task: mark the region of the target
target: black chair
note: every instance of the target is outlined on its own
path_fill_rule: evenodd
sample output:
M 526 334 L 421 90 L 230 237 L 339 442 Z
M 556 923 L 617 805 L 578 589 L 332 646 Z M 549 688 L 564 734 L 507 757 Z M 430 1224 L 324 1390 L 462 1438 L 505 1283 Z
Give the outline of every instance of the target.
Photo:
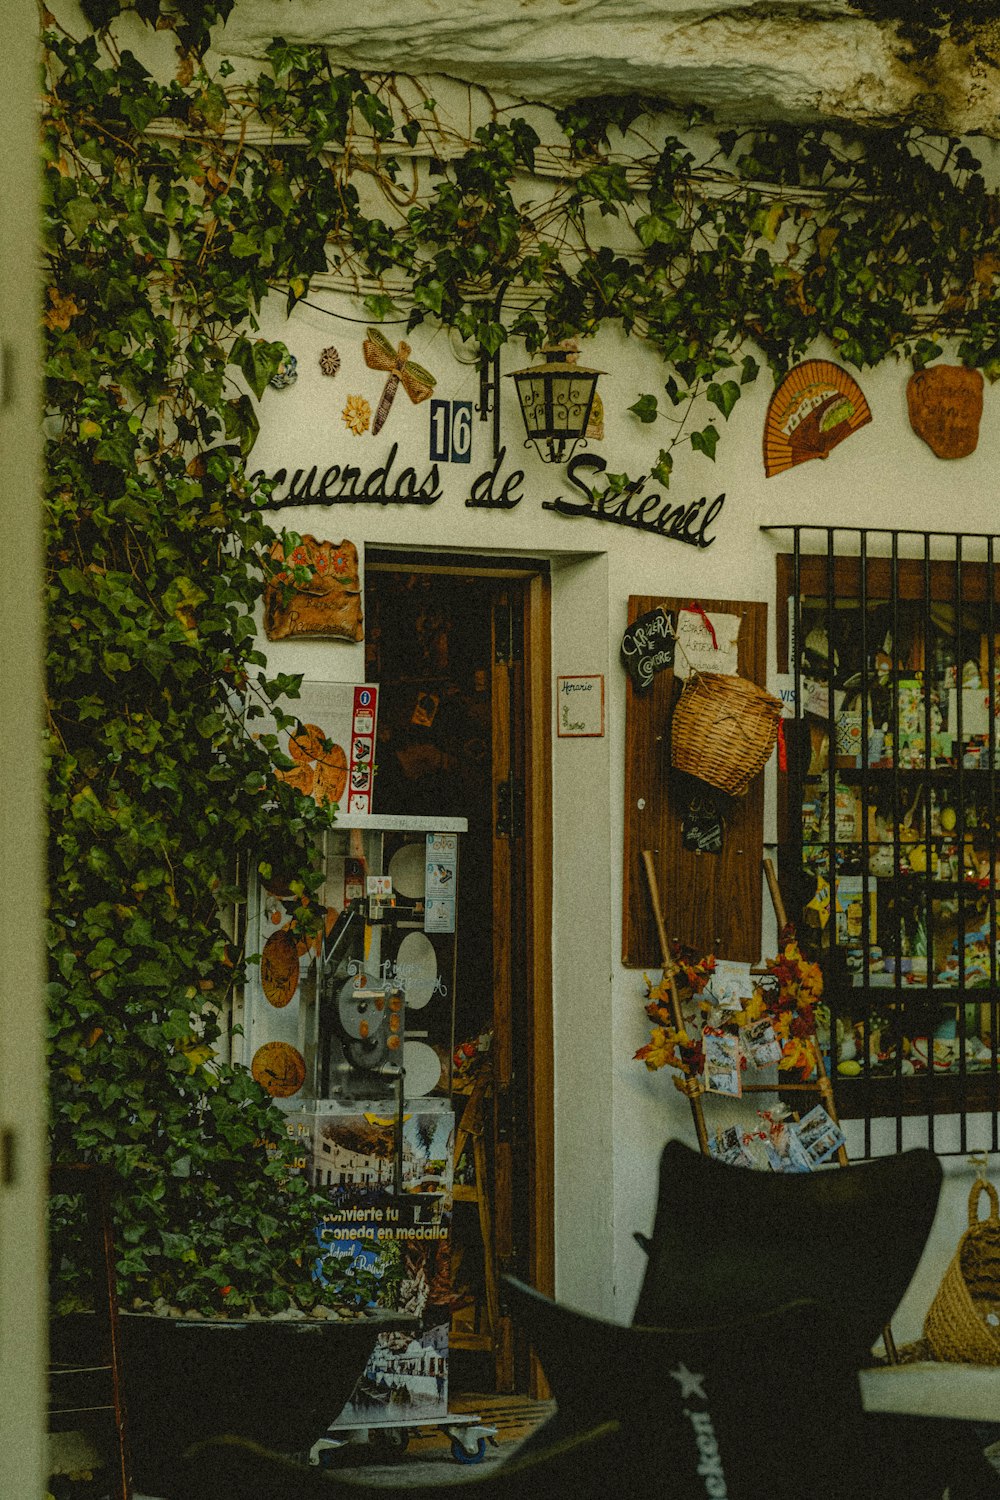
M 671 1328 L 613 1325 L 556 1303 L 511 1278 L 504 1278 L 514 1316 L 528 1332 L 556 1400 L 557 1413 L 523 1445 L 523 1457 L 602 1420 L 616 1424 L 602 1456 L 597 1493 L 643 1500 L 706 1500 L 941 1500 L 947 1485 L 949 1500 L 998 1500 L 1000 1485 L 963 1424 L 930 1419 L 873 1417 L 863 1412 L 855 1362 L 837 1315 L 815 1300 L 794 1302 L 728 1322 Z M 758 1284 L 733 1267 L 733 1290 L 749 1308 L 757 1301 Z M 772 1280 L 780 1281 L 781 1267 L 772 1270 Z
M 443 1487 L 435 1483 L 371 1483 L 360 1476 L 340 1474 L 302 1465 L 241 1438 L 221 1437 L 201 1442 L 188 1451 L 164 1493 L 164 1500 L 339 1500 L 401 1500 L 412 1496 L 439 1497 Z M 472 1500 L 592 1500 L 609 1492 L 598 1484 L 607 1484 L 616 1453 L 617 1423 L 605 1422 L 542 1446 L 524 1457 L 518 1454 L 486 1472 L 461 1476 L 453 1487 Z
M 868 1492 L 872 1460 L 853 1362 L 835 1335 L 835 1324 L 828 1311 L 815 1301 L 798 1300 L 759 1314 L 753 1310 L 760 1289 L 752 1282 L 742 1283 L 744 1314 L 738 1319 L 656 1328 L 612 1324 L 558 1304 L 511 1278 L 504 1278 L 513 1316 L 528 1332 L 556 1401 L 557 1413 L 524 1445 L 524 1454 L 604 1418 L 618 1424 L 606 1493 L 638 1500 L 658 1495 L 670 1500 L 858 1500 Z
M 749 1500 L 939 1500 L 947 1483 L 953 1499 L 1000 1495 L 1000 1488 L 965 1424 L 924 1419 L 867 1417 L 861 1407 L 857 1375 L 912 1279 L 934 1219 L 943 1174 L 937 1157 L 925 1149 L 814 1174 L 774 1174 L 729 1167 L 672 1140 L 661 1155 L 658 1202 L 652 1236 L 639 1238 L 649 1257 L 631 1328 L 618 1328 L 561 1306 L 508 1278 L 509 1295 L 551 1384 L 558 1412 L 525 1446 L 543 1443 L 604 1418 L 620 1422 L 619 1469 L 640 1496 L 649 1461 L 644 1421 L 657 1422 L 656 1392 L 668 1387 L 678 1357 L 688 1369 L 711 1372 L 713 1429 L 727 1464 L 721 1495 Z M 673 1470 L 691 1435 L 673 1405 L 658 1421 L 659 1440 L 670 1447 Z M 663 1490 L 672 1500 L 711 1494 L 679 1463 L 686 1488 Z
M 939 1158 L 925 1149 L 811 1173 L 781 1174 L 727 1166 L 677 1141 L 668 1142 L 661 1155 L 658 1199 L 652 1236 L 642 1242 L 649 1258 L 632 1320 L 650 1326 L 702 1321 L 708 1308 L 721 1319 L 744 1309 L 744 1289 L 752 1286 L 755 1306 L 762 1310 L 798 1298 L 817 1299 L 829 1307 L 838 1320 L 838 1339 L 849 1347 L 858 1367 L 870 1361 L 870 1351 L 895 1311 L 917 1268 L 936 1213 L 942 1176 Z

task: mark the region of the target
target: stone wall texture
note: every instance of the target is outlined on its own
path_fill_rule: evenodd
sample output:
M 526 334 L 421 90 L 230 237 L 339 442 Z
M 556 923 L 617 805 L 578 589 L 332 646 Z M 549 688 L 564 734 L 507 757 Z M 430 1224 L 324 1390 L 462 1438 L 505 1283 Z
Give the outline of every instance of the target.
M 686 0 L 404 0 L 370 0 L 358 9 L 333 0 L 238 0 L 219 42 L 220 49 L 238 56 L 260 56 L 274 34 L 327 47 L 334 62 L 366 70 L 449 75 L 530 99 L 559 103 L 590 94 L 636 92 L 681 106 L 704 104 L 723 124 L 783 119 L 877 126 L 906 121 L 954 134 L 1000 136 L 1000 20 L 982 28 L 971 45 L 960 48 L 946 40 L 932 63 L 912 64 L 893 27 L 863 19 L 843 0 L 790 4 L 719 0 L 710 6 Z

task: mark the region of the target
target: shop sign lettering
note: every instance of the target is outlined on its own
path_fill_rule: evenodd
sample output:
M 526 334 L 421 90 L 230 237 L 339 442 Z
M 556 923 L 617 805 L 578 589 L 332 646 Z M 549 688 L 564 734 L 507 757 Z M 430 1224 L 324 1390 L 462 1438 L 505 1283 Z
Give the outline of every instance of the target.
M 513 470 L 501 484 L 500 469 L 506 455 L 506 448 L 501 446 L 491 469 L 485 470 L 472 483 L 469 496 L 465 502 L 466 506 L 474 508 L 511 509 L 521 502 L 523 496 L 519 488 L 525 473 L 519 469 Z
M 567 466 L 567 481 L 585 498 L 576 500 L 559 497 L 543 503 L 543 508 L 571 517 L 588 516 L 598 520 L 644 530 L 700 548 L 708 548 L 715 540 L 707 531 L 724 506 L 726 496 L 722 493 L 709 503 L 705 496 L 694 502 L 672 505 L 664 494 L 656 492 L 643 493 L 650 475 L 642 475 L 626 484 L 620 493 L 611 493 L 608 487 L 598 491 L 582 477 L 589 472 L 596 474 L 603 473 L 607 466 L 606 460 L 596 455 L 579 454 Z
M 270 477 L 274 489 L 267 508 L 279 509 L 300 505 L 326 505 L 359 503 L 429 505 L 441 498 L 440 477 L 437 465 L 433 464 L 420 480 L 412 467 L 405 467 L 393 475 L 399 444 L 393 443 L 385 462 L 366 475 L 357 466 L 333 464 L 322 470 L 319 465 L 295 469 L 290 476 L 287 469 L 279 468 Z M 263 471 L 257 471 L 250 479 L 259 481 L 267 477 Z

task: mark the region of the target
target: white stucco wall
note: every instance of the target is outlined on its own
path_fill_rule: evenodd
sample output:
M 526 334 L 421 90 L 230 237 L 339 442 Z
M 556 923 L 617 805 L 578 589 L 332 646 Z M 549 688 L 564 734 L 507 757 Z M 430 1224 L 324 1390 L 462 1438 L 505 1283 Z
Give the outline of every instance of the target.
M 907 365 L 888 364 L 859 377 L 874 418 L 823 461 L 813 461 L 766 480 L 761 459 L 761 436 L 772 385 L 766 373 L 744 393 L 720 442 L 717 464 L 694 455 L 678 460 L 669 495 L 674 503 L 726 494 L 707 550 L 590 518 L 570 519 L 541 508 L 554 494 L 572 495 L 563 471 L 525 450 L 512 382 L 502 387 L 505 468 L 524 468 L 523 501 L 510 512 L 466 508 L 470 480 L 492 462 L 489 424 L 475 421 L 471 465 L 440 465 L 441 499 L 428 506 L 346 504 L 295 507 L 277 512 L 283 525 L 328 539 L 372 543 L 547 556 L 553 561 L 553 674 L 600 672 L 606 676 L 606 736 L 595 740 L 553 739 L 555 890 L 553 933 L 555 1038 L 557 1283 L 560 1296 L 590 1310 L 626 1319 L 631 1312 L 644 1260 L 631 1235 L 651 1223 L 659 1149 L 670 1134 L 693 1140 L 688 1109 L 666 1072 L 651 1075 L 631 1058 L 646 1036 L 641 973 L 620 966 L 621 932 L 625 676 L 617 655 L 630 592 L 760 600 L 768 604 L 769 659 L 774 670 L 774 553 L 788 542 L 761 532 L 762 525 L 786 523 L 988 531 L 1000 525 L 996 478 L 1000 461 L 999 393 L 987 388 L 979 448 L 967 460 L 943 463 L 910 431 L 906 407 Z M 364 367 L 364 308 L 345 297 L 313 292 L 309 300 L 328 309 L 298 308 L 288 321 L 277 298 L 266 310 L 261 332 L 284 339 L 298 359 L 299 380 L 286 391 L 266 391 L 252 467 L 272 472 L 350 463 L 369 473 L 397 442 L 396 471 L 409 462 L 421 477 L 428 472 L 428 405 L 413 406 L 400 389 L 383 432 L 354 437 L 340 418 L 348 394 L 363 394 L 375 408 L 385 378 Z M 590 446 L 615 470 L 637 475 L 655 461 L 663 426 L 643 427 L 626 409 L 642 393 L 663 387 L 656 360 L 643 345 L 611 331 L 584 345 L 580 362 L 600 366 L 606 438 Z M 272 668 L 348 680 L 363 673 L 362 647 L 320 642 L 264 642 Z M 436 396 L 477 400 L 478 371 L 454 360 L 448 335 L 428 325 L 409 336 L 414 356 L 437 377 Z M 932 1289 L 961 1230 L 968 1182 L 956 1162 L 921 1285 Z M 343 361 L 335 380 L 319 373 L 318 353 L 332 343 Z M 926 1300 L 906 1313 L 899 1337 L 916 1337 Z M 773 951 L 773 918 L 765 895 L 762 955 Z M 765 839 L 773 839 L 773 764 L 769 769 Z M 504 351 L 505 370 L 527 362 L 517 346 Z M 386 326 L 385 335 L 398 339 L 406 330 Z
M 859 377 L 874 418 L 830 455 L 767 480 L 761 462 L 761 439 L 772 383 L 766 372 L 744 393 L 723 433 L 717 464 L 696 455 L 678 458 L 669 494 L 673 504 L 726 494 L 707 550 L 594 519 L 568 519 L 541 508 L 544 500 L 571 493 L 563 471 L 526 452 L 511 381 L 503 384 L 504 473 L 524 469 L 523 501 L 510 512 L 465 507 L 469 481 L 492 464 L 490 423 L 474 422 L 472 464 L 440 466 L 442 497 L 430 506 L 351 504 L 301 506 L 275 512 L 282 525 L 323 538 L 351 538 L 360 549 L 377 544 L 549 557 L 553 590 L 552 675 L 601 672 L 606 676 L 606 735 L 600 740 L 553 739 L 553 823 L 555 866 L 552 943 L 555 1053 L 557 1293 L 591 1312 L 629 1319 L 644 1264 L 631 1234 L 651 1225 L 661 1144 L 672 1134 L 693 1142 L 689 1111 L 666 1071 L 650 1075 L 631 1055 L 646 1038 L 642 974 L 621 968 L 625 676 L 617 655 L 630 593 L 758 600 L 768 604 L 768 656 L 774 671 L 774 556 L 788 541 L 762 533 L 762 525 L 789 524 L 907 527 L 973 532 L 1000 531 L 1000 390 L 987 387 L 979 448 L 966 460 L 942 463 L 909 429 L 905 393 L 908 366 L 890 363 Z M 375 410 L 385 377 L 366 369 L 360 351 L 367 319 L 362 304 L 318 278 L 308 301 L 285 320 L 283 295 L 265 306 L 261 333 L 286 342 L 298 359 L 299 379 L 289 390 L 265 392 L 251 466 L 268 472 L 354 464 L 368 474 L 399 443 L 395 472 L 410 463 L 422 478 L 428 471 L 428 405 L 412 406 L 401 389 L 380 436 L 352 436 L 340 417 L 348 394 L 363 394 Z M 662 394 L 663 374 L 646 347 L 611 330 L 583 346 L 580 361 L 600 367 L 606 438 L 590 449 L 632 476 L 649 469 L 668 430 L 663 422 L 644 428 L 626 409 L 643 392 Z M 927 1302 L 964 1225 L 970 1169 L 962 1157 L 951 1161 L 935 1233 L 895 1327 L 899 1340 L 916 1338 Z M 430 323 L 407 336 L 404 326 L 382 328 L 394 342 L 406 336 L 416 358 L 436 376 L 438 397 L 477 401 L 478 369 L 460 361 L 451 337 Z M 302 672 L 308 679 L 363 680 L 363 646 L 317 641 L 267 643 L 260 639 L 274 671 Z M 120 36 L 165 78 L 175 65 L 169 36 L 150 33 L 126 15 Z M 461 132 L 472 107 L 463 88 L 433 79 L 439 115 L 454 107 Z M 319 373 L 318 353 L 332 343 L 343 361 L 334 380 Z M 767 774 L 765 840 L 774 839 L 774 764 Z M 75 0 L 60 0 L 57 9 L 78 35 L 85 30 Z M 773 952 L 774 921 L 765 895 L 761 955 Z M 503 350 L 505 371 L 527 364 L 522 345 Z M 997 171 L 1000 147 L 979 141 L 975 148 Z M 692 425 L 722 418 L 709 407 Z M 257 71 L 244 57 L 239 71 Z

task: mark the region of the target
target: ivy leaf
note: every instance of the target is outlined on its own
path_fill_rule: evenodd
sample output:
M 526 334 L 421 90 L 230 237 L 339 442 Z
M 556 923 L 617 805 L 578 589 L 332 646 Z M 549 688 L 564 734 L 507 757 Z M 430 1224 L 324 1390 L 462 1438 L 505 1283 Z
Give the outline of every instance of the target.
M 481 326 L 477 331 L 478 341 L 481 349 L 489 356 L 493 356 L 507 340 L 507 331 L 503 324 L 495 321 Z
M 230 354 L 229 362 L 240 369 L 258 400 L 262 398 L 265 389 L 287 352 L 284 345 L 279 342 L 270 342 L 260 339 L 251 341 L 241 334 L 234 342 Z
M 364 300 L 364 310 L 376 321 L 384 321 L 398 313 L 398 306 L 389 295 L 382 293 L 367 295 Z
M 665 488 L 669 487 L 673 464 L 672 454 L 667 450 L 661 449 L 657 459 L 651 470 L 652 474 Z
M 245 458 L 250 454 L 259 433 L 260 424 L 255 408 L 249 397 L 244 392 L 236 399 L 225 402 L 222 407 L 223 420 L 226 437 L 239 443 L 241 455 Z
M 635 414 L 643 424 L 649 424 L 655 421 L 658 414 L 658 405 L 657 396 L 650 394 L 644 394 L 627 409 Z
M 99 210 L 91 199 L 78 196 L 66 204 L 63 209 L 64 216 L 77 240 L 81 238 L 90 224 L 99 217 Z
M 232 235 L 231 244 L 232 254 L 241 259 L 251 259 L 259 256 L 261 249 L 259 237 L 251 233 L 237 231 Z
M 440 279 L 432 278 L 414 287 L 413 292 L 414 302 L 429 309 L 434 312 L 440 314 L 442 308 L 446 287 Z
M 715 460 L 715 455 L 719 434 L 716 428 L 711 424 L 702 430 L 691 433 L 690 440 L 692 448 L 703 453 L 713 461 Z
M 730 380 L 720 384 L 713 382 L 709 384 L 707 391 L 707 399 L 720 410 L 727 421 L 741 394 L 740 387 L 736 382 Z
M 759 373 L 760 368 L 756 360 L 752 356 L 748 355 L 744 357 L 741 365 L 740 382 L 741 386 L 755 381 Z
M 265 190 L 267 196 L 284 215 L 291 215 L 294 210 L 295 202 L 286 178 L 282 173 L 274 173 L 268 178 Z

